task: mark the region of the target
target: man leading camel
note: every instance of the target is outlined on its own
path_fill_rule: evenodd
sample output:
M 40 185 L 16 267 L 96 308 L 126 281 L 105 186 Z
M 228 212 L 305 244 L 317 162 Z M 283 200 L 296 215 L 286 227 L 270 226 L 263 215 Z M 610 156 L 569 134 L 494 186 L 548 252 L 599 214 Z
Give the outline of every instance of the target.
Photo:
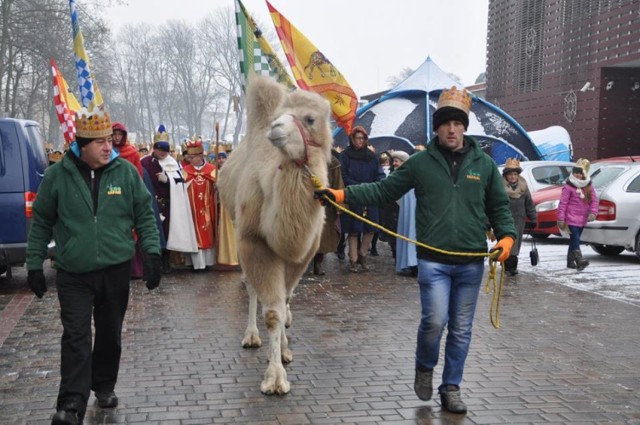
M 491 250 L 502 249 L 498 260 L 503 262 L 509 256 L 516 234 L 507 196 L 498 170 L 492 159 L 482 151 L 476 139 L 464 135 L 469 123 L 468 115 L 472 102 L 471 95 L 454 87 L 450 90 L 443 90 L 433 117 L 433 126 L 436 134 L 425 150 L 412 155 L 399 169 L 380 182 L 348 186 L 344 191 L 323 190 L 316 192 L 316 196 L 327 195 L 341 203 L 372 204 L 383 205 L 397 199 L 414 187 L 416 196 L 416 231 L 419 242 L 451 252 L 487 252 L 485 229 L 488 219 L 499 241 Z M 484 269 L 484 258 L 479 256 L 459 256 L 418 247 L 418 277 L 422 309 L 422 316 L 417 336 L 415 390 L 418 397 L 425 401 L 431 399 L 433 370 L 438 362 L 441 338 L 446 325 L 448 330 L 442 383 L 438 389 L 444 409 L 454 413 L 465 413 L 468 409 L 461 399 L 460 386 L 471 337 L 473 319 Z

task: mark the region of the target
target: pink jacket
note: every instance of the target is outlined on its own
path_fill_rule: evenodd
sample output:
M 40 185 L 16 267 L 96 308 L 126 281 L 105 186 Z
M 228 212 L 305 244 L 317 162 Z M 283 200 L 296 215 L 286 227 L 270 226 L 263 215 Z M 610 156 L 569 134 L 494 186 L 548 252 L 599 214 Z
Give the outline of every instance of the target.
M 589 190 L 591 194 L 590 203 L 586 203 L 577 192 L 577 188 L 565 182 L 562 192 L 560 201 L 557 212 L 557 221 L 563 221 L 568 225 L 582 227 L 586 225 L 589 213 L 598 214 L 598 198 L 595 190 L 591 184 L 582 189 L 585 191 Z

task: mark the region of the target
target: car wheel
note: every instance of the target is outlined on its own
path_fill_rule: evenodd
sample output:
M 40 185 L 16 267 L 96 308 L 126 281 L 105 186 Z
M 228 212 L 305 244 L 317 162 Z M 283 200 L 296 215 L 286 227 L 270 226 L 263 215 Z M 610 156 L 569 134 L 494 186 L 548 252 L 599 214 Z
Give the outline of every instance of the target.
M 640 259 L 640 231 L 636 237 L 635 250 L 635 254 L 638 259 Z
M 0 265 L 0 275 L 2 275 L 6 272 L 8 268 L 7 265 Z
M 531 233 L 531 236 L 536 239 L 547 239 L 550 235 L 546 233 Z
M 624 247 L 598 244 L 592 244 L 591 246 L 594 251 L 601 255 L 606 256 L 614 256 L 618 255 L 622 252 L 624 251 Z

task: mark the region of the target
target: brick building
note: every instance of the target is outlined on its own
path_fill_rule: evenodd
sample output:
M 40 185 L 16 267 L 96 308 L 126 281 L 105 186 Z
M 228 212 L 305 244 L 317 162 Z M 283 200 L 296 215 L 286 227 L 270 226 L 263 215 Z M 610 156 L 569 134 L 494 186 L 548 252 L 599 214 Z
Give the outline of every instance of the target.
M 489 0 L 487 51 L 487 80 L 486 99 L 501 107 L 529 131 L 542 129 L 554 125 L 561 125 L 570 132 L 575 157 L 599 158 L 640 153 L 640 0 Z

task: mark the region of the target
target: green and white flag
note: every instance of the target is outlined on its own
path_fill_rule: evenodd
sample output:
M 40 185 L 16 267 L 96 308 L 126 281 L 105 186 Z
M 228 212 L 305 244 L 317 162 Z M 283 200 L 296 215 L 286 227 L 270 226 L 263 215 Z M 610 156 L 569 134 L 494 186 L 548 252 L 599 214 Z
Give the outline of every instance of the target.
M 238 46 L 240 54 L 240 68 L 244 79 L 243 90 L 250 71 L 262 75 L 268 75 L 274 77 L 281 83 L 292 89 L 297 88 L 281 62 L 277 57 L 274 50 L 267 40 L 262 35 L 262 33 L 240 0 L 235 0 L 236 18 L 238 37 Z

